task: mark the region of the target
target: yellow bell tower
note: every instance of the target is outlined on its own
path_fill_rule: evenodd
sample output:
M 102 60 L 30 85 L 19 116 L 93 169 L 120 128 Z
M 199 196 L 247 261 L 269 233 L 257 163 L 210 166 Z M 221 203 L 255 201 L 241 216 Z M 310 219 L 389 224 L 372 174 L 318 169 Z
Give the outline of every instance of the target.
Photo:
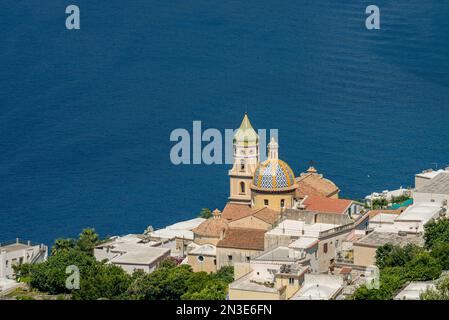
M 229 200 L 234 203 L 251 204 L 251 185 L 253 176 L 256 168 L 259 162 L 259 137 L 253 128 L 246 113 L 239 128 L 234 136 L 233 143 L 233 153 L 234 161 L 232 169 L 229 171 L 230 183 L 230 195 Z

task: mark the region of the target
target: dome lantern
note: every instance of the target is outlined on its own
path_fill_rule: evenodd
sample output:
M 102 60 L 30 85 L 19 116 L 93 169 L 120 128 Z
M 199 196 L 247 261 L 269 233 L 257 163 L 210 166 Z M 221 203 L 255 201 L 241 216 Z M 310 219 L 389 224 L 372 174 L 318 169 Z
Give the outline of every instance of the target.
M 270 142 L 268 145 L 268 158 L 271 160 L 277 160 L 278 158 L 278 152 L 279 146 L 274 137 L 272 137 Z

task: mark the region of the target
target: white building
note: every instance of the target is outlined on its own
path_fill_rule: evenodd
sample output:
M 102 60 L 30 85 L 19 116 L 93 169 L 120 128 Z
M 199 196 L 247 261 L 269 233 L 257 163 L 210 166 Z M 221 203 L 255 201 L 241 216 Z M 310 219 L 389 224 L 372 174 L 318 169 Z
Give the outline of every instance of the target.
M 344 283 L 342 275 L 315 274 L 305 274 L 305 278 L 304 283 L 300 290 L 290 299 L 293 300 L 328 300 L 335 299 L 339 294 L 342 291 Z
M 143 242 L 143 235 L 135 235 L 131 234 L 123 237 L 115 237 L 105 243 L 99 245 L 94 248 L 94 256 L 98 261 L 102 261 L 122 267 L 127 272 L 131 274 L 135 271 L 140 270 L 150 274 L 158 265 L 161 261 L 170 256 L 170 249 L 159 247 L 161 243 L 155 241 Z
M 188 220 L 179 222 L 168 226 L 164 228 L 149 232 L 147 235 L 151 240 L 158 241 L 162 242 L 161 247 L 169 248 L 171 251 L 171 255 L 175 257 L 185 257 L 188 251 L 188 245 L 193 242 L 194 236 L 192 230 L 200 225 L 206 219 L 200 218 L 195 218 Z
M 449 167 L 447 167 L 447 168 L 434 171 L 435 170 L 430 169 L 422 171 L 422 172 L 415 175 L 415 188 L 418 189 L 423 187 L 428 184 L 431 180 L 441 173 L 449 173 Z
M 161 241 L 174 240 L 177 238 L 183 238 L 193 240 L 193 234 L 192 230 L 200 225 L 206 219 L 200 218 L 196 218 L 184 221 L 173 224 L 161 229 L 159 229 L 149 233 L 149 235 L 152 239 Z
M 405 211 L 400 214 L 392 214 L 380 213 L 370 219 L 370 228 L 374 229 L 377 232 L 382 232 L 395 233 L 399 232 L 414 233 L 419 233 L 424 232 L 424 226 L 429 220 L 438 218 L 445 212 L 440 205 L 432 202 L 421 202 L 408 207 Z
M 429 289 L 435 289 L 436 287 L 434 283 L 435 282 L 411 282 L 394 297 L 394 300 L 420 300 L 420 295 L 425 292 Z
M 12 277 L 14 273 L 13 266 L 18 265 L 25 263 L 37 263 L 42 262 L 46 260 L 48 255 L 48 247 L 42 244 L 34 245 L 30 243 L 32 242 L 23 243 L 17 238 L 16 241 L 12 243 L 6 244 L 0 244 L 0 278 L 8 278 Z
M 435 175 L 432 179 L 428 180 L 424 183 L 421 182 L 419 187 L 414 190 L 413 195 L 414 203 L 430 202 L 443 207 L 447 207 L 449 200 L 449 171 L 444 171 Z

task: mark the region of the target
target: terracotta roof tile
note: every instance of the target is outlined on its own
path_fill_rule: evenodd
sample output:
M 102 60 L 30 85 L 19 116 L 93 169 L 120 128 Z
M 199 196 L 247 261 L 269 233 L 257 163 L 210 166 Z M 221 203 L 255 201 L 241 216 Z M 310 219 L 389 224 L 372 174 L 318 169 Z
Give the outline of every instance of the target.
M 198 235 L 203 236 L 218 237 L 222 234 L 221 233 L 229 229 L 228 224 L 228 223 L 225 219 L 221 218 L 209 218 L 201 223 L 200 225 L 192 230 L 192 232 Z
M 240 204 L 236 204 L 228 202 L 222 212 L 221 217 L 229 221 L 240 219 L 247 216 L 251 215 L 253 212 L 249 205 Z
M 315 172 L 309 172 L 305 173 L 302 173 L 296 180 L 298 187 L 296 194 L 297 197 L 303 197 L 306 195 L 317 195 L 327 197 L 337 194 L 340 190 L 333 182 L 323 177 L 322 175 Z
M 308 195 L 306 199 L 305 199 L 303 203 L 306 207 L 305 210 L 316 212 L 331 213 L 344 214 L 353 201 L 352 200 L 342 199 L 328 198 L 320 196 L 312 195 Z
M 280 216 L 280 212 L 273 210 L 269 208 L 263 208 L 258 210 L 252 215 L 255 217 L 263 221 L 272 225 L 273 224 L 278 221 L 278 220 Z
M 232 248 L 240 249 L 257 250 L 264 251 L 264 238 L 265 230 L 245 228 L 229 228 L 225 234 L 224 239 L 218 242 L 217 247 Z

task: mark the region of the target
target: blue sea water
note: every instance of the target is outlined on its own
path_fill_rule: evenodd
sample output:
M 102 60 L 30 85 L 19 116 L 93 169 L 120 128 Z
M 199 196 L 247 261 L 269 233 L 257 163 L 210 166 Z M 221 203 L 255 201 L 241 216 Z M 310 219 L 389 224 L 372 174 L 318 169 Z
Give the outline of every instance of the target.
M 255 128 L 279 128 L 280 157 L 299 175 L 313 160 L 318 170 L 337 183 L 346 197 L 360 198 L 371 192 L 413 185 L 413 175 L 421 169 L 449 164 L 449 1 L 376 0 L 381 12 L 381 30 L 368 31 L 365 27 L 365 9 L 372 1 L 174 0 L 43 1 L 31 0 L 2 0 L 0 4 L 0 240 L 7 240 L 19 237 L 50 244 L 58 237 L 74 237 L 85 227 L 94 227 L 103 236 L 143 231 L 149 224 L 158 227 L 195 216 L 202 207 L 223 208 L 228 195 L 228 165 L 173 165 L 170 161 L 170 132 L 177 127 L 191 130 L 193 120 L 201 120 L 204 128 L 237 128 L 246 109 Z M 81 30 L 65 30 L 65 6 L 77 4 L 81 11 Z

